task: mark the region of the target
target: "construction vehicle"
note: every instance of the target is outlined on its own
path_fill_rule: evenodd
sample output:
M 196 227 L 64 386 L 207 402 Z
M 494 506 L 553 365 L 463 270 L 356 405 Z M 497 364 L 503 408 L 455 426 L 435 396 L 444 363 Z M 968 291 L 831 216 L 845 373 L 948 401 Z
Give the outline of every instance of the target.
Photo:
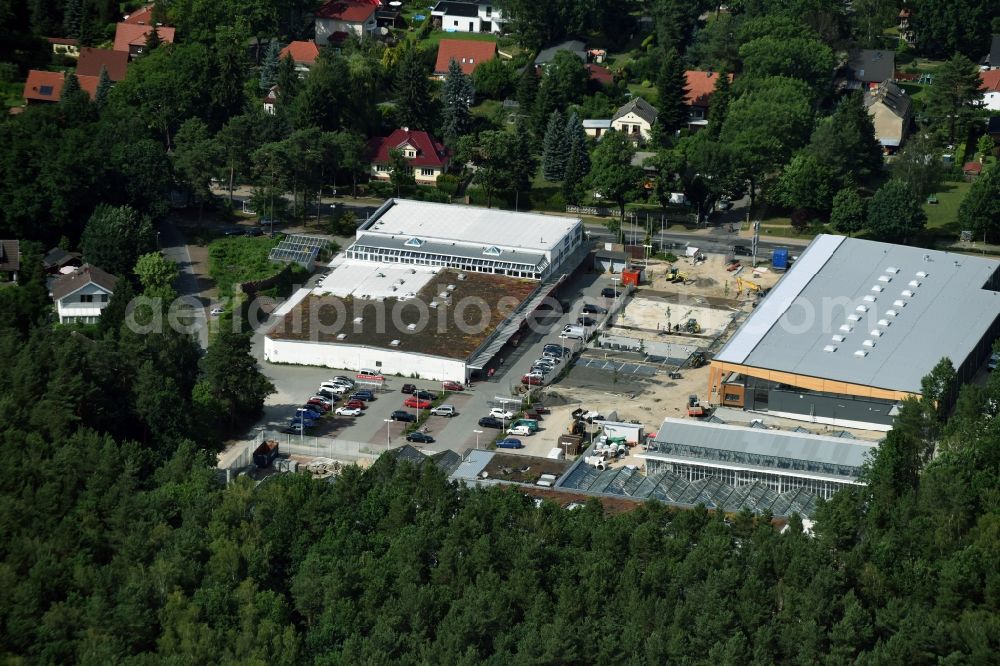
M 688 399 L 687 410 L 687 415 L 690 417 L 702 417 L 706 414 L 704 408 L 700 403 L 696 394 L 691 394 Z
M 674 268 L 667 275 L 668 280 L 672 283 L 687 283 L 688 277 L 684 272 L 679 272 L 678 269 Z
M 748 280 L 736 276 L 735 279 L 738 292 L 745 290 L 743 289 L 759 294 L 762 292 L 762 287 L 758 284 Z
M 689 361 L 688 365 L 692 368 L 700 368 L 706 364 L 706 360 L 703 352 L 697 351 L 689 356 Z
M 695 318 L 689 318 L 684 325 L 684 330 L 689 333 L 696 334 L 700 333 L 702 329 Z

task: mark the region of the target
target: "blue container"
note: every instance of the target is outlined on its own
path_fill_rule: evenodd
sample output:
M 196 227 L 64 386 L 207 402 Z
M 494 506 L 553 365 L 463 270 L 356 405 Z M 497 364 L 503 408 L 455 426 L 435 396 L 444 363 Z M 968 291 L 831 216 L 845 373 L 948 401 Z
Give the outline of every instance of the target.
M 787 248 L 775 248 L 772 253 L 772 267 L 776 270 L 786 270 L 788 267 L 788 263 L 789 257 Z

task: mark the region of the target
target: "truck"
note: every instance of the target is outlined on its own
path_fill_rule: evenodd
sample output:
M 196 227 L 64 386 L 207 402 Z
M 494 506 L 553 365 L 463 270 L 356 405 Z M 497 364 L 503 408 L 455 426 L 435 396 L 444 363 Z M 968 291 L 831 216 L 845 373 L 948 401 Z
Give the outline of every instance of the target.
M 279 454 L 279 444 L 277 441 L 269 440 L 261 443 L 255 450 L 252 456 L 254 464 L 259 468 L 264 468 L 268 467 L 272 464 Z

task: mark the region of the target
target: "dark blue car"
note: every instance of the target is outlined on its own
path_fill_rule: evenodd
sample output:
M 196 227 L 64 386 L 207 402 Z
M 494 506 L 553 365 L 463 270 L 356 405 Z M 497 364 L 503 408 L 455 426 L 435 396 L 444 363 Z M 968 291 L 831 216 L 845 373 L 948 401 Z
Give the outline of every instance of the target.
M 373 401 L 375 397 L 373 392 L 369 390 L 360 390 L 351 394 L 350 399 L 356 399 L 368 402 L 369 401 Z
M 496 442 L 496 448 L 520 449 L 523 448 L 523 444 L 520 439 L 512 438 L 506 438 Z

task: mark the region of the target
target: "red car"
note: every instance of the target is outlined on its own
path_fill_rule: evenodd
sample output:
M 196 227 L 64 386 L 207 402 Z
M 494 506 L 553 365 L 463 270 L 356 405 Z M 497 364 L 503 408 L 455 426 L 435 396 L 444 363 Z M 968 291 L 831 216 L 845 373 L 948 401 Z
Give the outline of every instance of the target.
M 462 391 L 464 386 L 460 383 L 452 381 L 446 381 L 442 383 L 443 390 L 448 391 Z
M 354 399 L 345 403 L 344 407 L 350 408 L 367 409 L 367 404 L 363 401 Z
M 431 409 L 431 401 L 427 400 L 419 399 L 415 397 L 411 397 L 404 401 L 404 406 L 412 408 L 423 409 Z
M 541 386 L 544 382 L 542 378 L 536 376 L 524 375 L 521 380 L 523 384 L 531 386 Z
M 307 404 L 319 407 L 322 411 L 327 412 L 331 410 L 331 405 L 325 402 L 319 400 L 313 399 L 307 400 Z

